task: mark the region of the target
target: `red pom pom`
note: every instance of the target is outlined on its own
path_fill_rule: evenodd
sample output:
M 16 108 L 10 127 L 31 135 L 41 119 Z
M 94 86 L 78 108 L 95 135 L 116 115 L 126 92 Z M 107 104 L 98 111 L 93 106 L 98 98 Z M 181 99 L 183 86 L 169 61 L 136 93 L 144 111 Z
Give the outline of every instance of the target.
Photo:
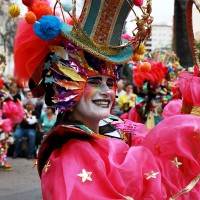
M 35 14 L 37 18 L 37 20 L 39 19 L 44 15 L 53 15 L 53 11 L 52 11 L 50 6 L 48 5 L 49 4 L 43 1 L 38 1 L 34 3 L 31 8 L 32 8 L 32 10 Z
M 145 0 L 133 0 L 133 4 L 136 6 L 140 6 L 139 7 L 143 5 L 144 1 Z
M 35 14 L 31 11 L 28 11 L 25 15 L 25 19 L 28 24 L 34 24 L 37 19 Z
M 143 62 L 140 67 L 140 71 L 145 72 L 149 72 L 151 69 L 151 64 L 148 62 Z
M 36 2 L 36 0 L 22 0 L 22 3 L 26 6 L 28 7 L 33 5 L 32 4 Z

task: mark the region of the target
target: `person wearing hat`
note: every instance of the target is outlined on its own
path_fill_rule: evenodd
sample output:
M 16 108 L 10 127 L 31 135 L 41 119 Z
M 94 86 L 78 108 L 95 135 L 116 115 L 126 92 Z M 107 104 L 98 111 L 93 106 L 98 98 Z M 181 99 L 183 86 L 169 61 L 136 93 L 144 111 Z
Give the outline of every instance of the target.
M 75 15 L 75 8 L 70 14 L 68 4 L 60 4 L 59 0 L 54 7 L 58 4 L 71 15 L 74 23 L 73 27 L 53 16 L 51 9 L 42 9 L 46 13 L 42 17 L 36 8 L 36 4 L 44 4 L 49 8 L 47 1 L 38 1 L 28 4 L 29 10 L 35 13 L 37 20 L 33 25 L 28 25 L 23 21 L 19 24 L 15 42 L 15 72 L 19 82 L 24 83 L 29 79 L 29 86 L 35 96 L 45 95 L 46 105 L 57 108 L 59 112 L 56 123 L 42 142 L 38 157 L 38 170 L 41 180 L 43 200 L 65 200 L 94 199 L 98 200 L 119 199 L 136 200 L 145 199 L 175 199 L 180 196 L 189 199 L 196 199 L 200 197 L 199 190 L 200 158 L 198 134 L 198 128 L 194 130 L 194 124 L 200 124 L 200 118 L 195 116 L 188 116 L 189 122 L 185 120 L 181 121 L 177 118 L 170 121 L 170 118 L 162 127 L 162 122 L 148 133 L 144 125 L 126 120 L 121 122 L 117 117 L 110 115 L 115 98 L 116 82 L 119 65 L 127 62 L 140 47 L 141 43 L 148 35 L 151 22 L 151 1 L 147 0 L 146 6 L 142 6 L 143 1 L 115 0 L 85 0 L 82 12 L 78 22 Z M 137 31 L 127 44 L 122 44 L 121 35 L 125 20 L 129 12 L 135 8 L 136 4 L 142 11 L 142 18 L 136 17 Z M 173 122 L 177 123 L 175 131 L 168 128 Z M 190 139 L 195 135 L 197 139 Z

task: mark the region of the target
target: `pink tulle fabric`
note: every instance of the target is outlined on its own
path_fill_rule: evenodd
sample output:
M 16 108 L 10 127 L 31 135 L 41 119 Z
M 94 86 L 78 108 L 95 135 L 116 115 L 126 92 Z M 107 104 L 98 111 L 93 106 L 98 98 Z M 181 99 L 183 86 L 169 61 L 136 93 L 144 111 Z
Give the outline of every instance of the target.
M 23 107 L 19 102 L 15 102 L 11 100 L 7 101 L 4 101 L 2 105 L 2 110 L 5 117 L 10 119 L 12 124 L 12 126 L 13 126 L 19 123 L 23 120 L 24 116 L 24 112 Z
M 8 133 L 12 132 L 13 131 L 13 127 L 10 119 L 2 119 L 1 122 L 2 123 L 1 128 L 3 131 L 3 132 Z
M 181 114 L 182 100 L 178 99 L 174 100 L 173 100 L 168 103 L 164 108 L 163 112 L 162 113 L 162 117 L 165 118 L 170 117 L 172 116 Z
M 2 116 L 3 112 L 4 111 L 0 110 L 0 130 L 1 128 L 4 133 L 8 133 L 12 131 L 13 131 L 13 129 L 12 124 L 10 119 L 2 119 Z
M 160 173 L 157 178 L 158 179 L 146 180 L 145 175 L 153 170 L 158 172 L 159 170 L 154 158 L 149 150 L 144 147 L 129 148 L 124 142 L 116 139 L 108 139 L 85 141 L 74 140 L 71 140 L 60 149 L 54 151 L 50 158 L 50 162 L 51 166 L 47 172 L 42 174 L 42 192 L 44 200 L 79 200 L 77 199 L 98 200 L 125 199 L 125 195 L 136 199 L 140 199 L 144 198 L 148 199 L 156 199 L 156 197 L 164 197 L 161 199 L 166 199 L 166 194 L 161 182 L 161 178 Z M 92 181 L 87 181 L 83 183 L 81 177 L 76 176 L 81 173 L 84 168 L 88 172 L 92 172 Z
M 130 120 L 126 119 L 124 121 L 112 122 L 112 124 L 116 129 L 121 131 L 127 134 L 131 134 L 131 144 L 137 146 L 135 145 L 139 145 L 142 142 L 143 138 L 147 135 L 148 131 L 147 127 L 143 124 L 134 122 Z
M 200 107 L 200 79 L 199 77 L 195 77 L 194 75 L 193 80 L 191 83 L 191 94 L 193 102 L 193 106 L 197 106 Z
M 190 74 L 187 72 L 182 72 L 179 76 L 180 85 L 180 89 L 182 93 L 183 99 L 183 104 L 191 107 L 191 110 L 193 106 L 199 107 L 200 105 L 200 78 L 197 76 L 199 71 L 195 70 L 194 73 L 195 74 Z
M 200 141 L 200 117 L 189 115 L 177 115 L 172 117 L 169 117 L 162 121 L 153 129 L 149 132 L 141 144 L 147 148 L 152 152 L 160 170 L 162 178 L 162 182 L 168 194 L 168 197 L 178 193 L 187 186 L 188 186 L 191 181 L 200 174 L 200 151 L 199 147 Z M 190 192 L 186 193 L 178 198 L 178 200 L 193 199 L 195 200 L 200 199 L 200 181 L 199 181 Z M 179 167 L 176 167 L 173 162 L 176 157 L 180 163 Z
M 149 199 L 156 200 L 165 200 L 174 196 L 187 186 L 196 177 L 200 174 L 200 152 L 199 148 L 200 138 L 200 118 L 195 116 L 187 115 L 178 115 L 169 117 L 162 121 L 145 136 L 139 145 L 130 147 L 121 140 L 109 138 L 97 140 L 93 139 L 85 141 L 74 139 L 70 140 L 59 149 L 54 150 L 49 159 L 50 166 L 47 171 L 43 170 L 41 181 L 42 181 L 42 191 L 44 200 L 75 200 L 79 199 L 96 200 L 106 200 L 115 199 L 120 200 L 124 199 L 145 200 Z M 200 198 L 200 183 L 198 182 L 189 192 L 182 195 L 178 198 L 179 200 L 192 199 L 196 200 Z M 91 177 L 93 181 L 88 181 L 82 182 L 82 178 L 77 175 L 82 173 L 84 168 L 88 172 L 92 172 Z M 150 172 L 157 173 L 154 177 L 149 178 Z M 178 167 L 173 163 L 176 158 L 179 163 Z
M 193 75 L 188 73 L 189 72 L 184 71 L 179 74 L 179 87 L 182 94 L 183 100 L 183 104 L 188 105 L 186 106 L 191 106 L 191 107 L 193 106 L 193 102 L 191 90 L 192 86 L 191 84 L 193 81 L 194 77 Z

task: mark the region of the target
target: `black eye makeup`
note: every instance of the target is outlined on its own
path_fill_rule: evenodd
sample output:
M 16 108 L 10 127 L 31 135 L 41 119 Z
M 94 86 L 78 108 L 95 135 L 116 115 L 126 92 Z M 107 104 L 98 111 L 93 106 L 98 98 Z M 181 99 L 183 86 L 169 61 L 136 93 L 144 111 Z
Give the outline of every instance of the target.
M 88 83 L 95 86 L 100 86 L 102 81 L 102 78 L 100 77 L 90 77 L 92 78 L 88 78 L 87 83 Z
M 90 77 L 89 79 L 88 77 L 87 83 L 92 85 L 95 86 L 100 86 L 102 82 L 103 78 L 102 80 L 102 77 Z M 112 88 L 114 85 L 114 79 L 112 78 L 108 78 L 106 81 L 106 85 L 110 88 Z
M 109 88 L 112 88 L 114 85 L 114 79 L 112 78 L 108 78 L 106 83 Z

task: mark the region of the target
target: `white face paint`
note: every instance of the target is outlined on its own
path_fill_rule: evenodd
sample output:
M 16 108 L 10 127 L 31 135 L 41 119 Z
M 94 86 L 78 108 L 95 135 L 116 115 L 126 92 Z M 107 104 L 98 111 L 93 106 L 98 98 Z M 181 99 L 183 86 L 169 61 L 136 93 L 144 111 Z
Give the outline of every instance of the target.
M 92 121 L 99 121 L 104 118 L 108 117 L 110 115 L 111 109 L 115 99 L 115 81 L 112 77 L 100 75 L 96 76 L 94 76 L 89 78 L 85 87 L 83 95 L 78 103 L 74 108 L 74 112 L 73 117 L 83 122 L 87 122 L 87 124 L 89 119 L 90 123 L 94 122 Z

